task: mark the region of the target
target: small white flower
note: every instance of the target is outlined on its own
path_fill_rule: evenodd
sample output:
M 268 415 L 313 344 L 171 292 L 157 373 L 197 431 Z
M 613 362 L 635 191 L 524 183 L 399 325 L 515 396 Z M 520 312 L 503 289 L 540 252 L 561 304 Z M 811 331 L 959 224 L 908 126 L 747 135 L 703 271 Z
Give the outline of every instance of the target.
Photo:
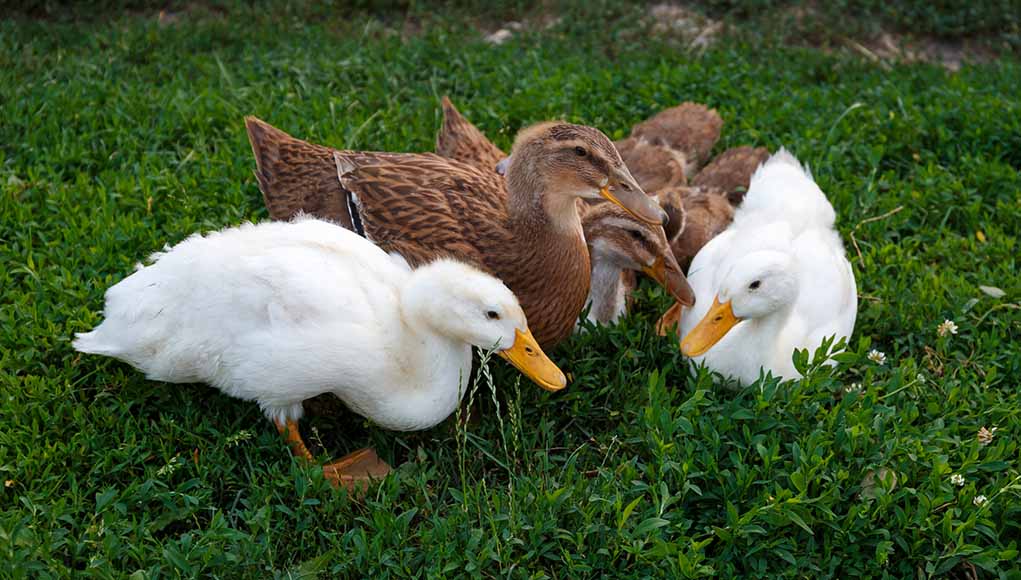
M 884 365 L 886 362 L 886 356 L 883 352 L 873 349 L 866 355 L 868 359 L 873 362 L 880 365 Z
M 861 392 L 862 388 L 861 383 L 852 383 L 852 384 L 844 388 L 844 392 L 848 394 Z
M 955 322 L 948 319 L 945 319 L 943 323 L 939 324 L 937 330 L 938 335 L 941 337 L 947 336 L 948 334 L 952 335 L 956 335 L 958 332 L 958 327 Z
M 987 503 L 988 499 L 985 495 L 977 495 L 973 500 L 974 505 L 977 506 L 981 506 Z
M 916 374 L 916 380 L 920 382 L 924 382 L 925 380 L 925 376 L 923 373 L 920 373 Z
M 950 482 L 954 485 L 959 487 L 965 485 L 965 480 L 962 474 L 953 474 L 950 478 Z

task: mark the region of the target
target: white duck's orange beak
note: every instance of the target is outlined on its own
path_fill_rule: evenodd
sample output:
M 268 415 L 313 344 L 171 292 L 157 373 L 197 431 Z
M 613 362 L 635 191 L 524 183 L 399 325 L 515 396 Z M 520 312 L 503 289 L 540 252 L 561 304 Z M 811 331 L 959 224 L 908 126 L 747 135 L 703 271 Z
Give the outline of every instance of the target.
M 706 352 L 727 334 L 727 333 L 742 320 L 734 315 L 731 301 L 720 303 L 717 295 L 703 319 L 682 339 L 680 347 L 683 354 L 689 357 L 700 356 Z
M 566 388 L 567 380 L 563 372 L 546 356 L 529 330 L 516 329 L 514 344 L 509 348 L 497 353 L 503 358 L 541 387 L 546 390 L 554 392 Z

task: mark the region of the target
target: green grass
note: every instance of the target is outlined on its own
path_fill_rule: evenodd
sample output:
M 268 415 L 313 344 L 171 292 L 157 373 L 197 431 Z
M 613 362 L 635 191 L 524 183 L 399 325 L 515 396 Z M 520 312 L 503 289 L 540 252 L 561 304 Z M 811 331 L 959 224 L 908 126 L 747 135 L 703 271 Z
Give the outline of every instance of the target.
M 928 577 L 977 571 L 980 577 L 1017 578 L 1021 532 L 1021 287 L 1018 234 L 1021 229 L 1021 65 L 1011 59 L 951 74 L 933 66 L 879 68 L 845 54 L 723 43 L 699 57 L 643 35 L 624 18 L 608 29 L 586 9 L 552 28 L 491 48 L 458 19 L 434 14 L 421 31 L 401 39 L 401 22 L 325 10 L 313 20 L 294 13 L 199 13 L 167 28 L 139 16 L 85 24 L 0 20 L 0 502 L 0 577 L 165 576 L 515 577 Z M 265 218 L 241 117 L 252 113 L 307 139 L 343 147 L 431 151 L 443 93 L 504 148 L 518 127 L 554 116 L 595 125 L 617 138 L 651 112 L 687 99 L 716 106 L 727 121 L 719 149 L 739 144 L 785 145 L 807 163 L 833 201 L 858 279 L 861 300 L 856 332 L 838 370 L 812 368 L 804 380 L 779 384 L 768 379 L 740 393 L 722 389 L 709 374 L 688 372 L 675 344 L 652 333 L 652 323 L 669 302 L 656 288 L 644 287 L 635 313 L 623 325 L 579 335 L 552 355 L 576 380 L 560 395 L 542 393 L 498 360 L 491 364 L 497 395 L 482 381 L 474 421 L 459 431 L 453 419 L 425 433 L 395 434 L 372 427 L 350 412 L 312 418 L 305 427 L 325 458 L 372 443 L 399 471 L 360 501 L 333 490 L 317 472 L 296 462 L 257 408 L 202 386 L 153 384 L 125 365 L 73 352 L 70 337 L 100 322 L 103 292 L 144 256 L 194 232 Z M 935 330 L 945 318 L 957 322 L 959 334 L 940 338 Z M 998 428 L 988 446 L 975 437 L 981 427 Z M 873 347 L 887 353 L 885 366 L 865 358 Z M 991 297 L 980 286 L 1003 289 Z

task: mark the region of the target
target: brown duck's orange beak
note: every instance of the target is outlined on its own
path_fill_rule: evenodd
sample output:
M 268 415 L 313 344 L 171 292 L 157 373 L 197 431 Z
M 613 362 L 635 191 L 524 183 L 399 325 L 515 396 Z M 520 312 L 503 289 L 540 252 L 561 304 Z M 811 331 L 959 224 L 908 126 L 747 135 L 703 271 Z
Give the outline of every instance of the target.
M 685 277 L 675 259 L 658 256 L 652 265 L 643 267 L 643 272 L 655 280 L 670 293 L 680 305 L 690 307 L 694 305 L 695 301 L 694 291 Z
M 731 300 L 721 304 L 717 295 L 712 305 L 704 317 L 683 339 L 680 346 L 683 354 L 689 357 L 700 356 L 706 352 L 727 334 L 727 333 L 742 320 L 734 315 Z
M 610 201 L 618 205 L 642 221 L 654 225 L 664 225 L 668 218 L 667 214 L 652 197 L 648 196 L 626 168 L 612 170 L 607 184 L 600 189 L 600 195 Z
M 503 358 L 541 387 L 546 390 L 554 392 L 566 388 L 567 380 L 563 372 L 546 356 L 529 330 L 516 329 L 514 344 L 509 348 L 497 353 Z

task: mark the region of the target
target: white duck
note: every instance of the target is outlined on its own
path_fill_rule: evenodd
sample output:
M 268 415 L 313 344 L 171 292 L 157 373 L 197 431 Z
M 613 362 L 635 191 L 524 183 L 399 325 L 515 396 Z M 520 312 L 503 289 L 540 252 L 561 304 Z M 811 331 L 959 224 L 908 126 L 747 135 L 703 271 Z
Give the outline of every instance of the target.
M 146 373 L 150 379 L 176 383 L 205 382 L 234 397 L 257 402 L 291 444 L 294 454 L 312 460 L 295 423 L 303 416 L 302 400 L 332 392 L 353 410 L 386 428 L 404 431 L 427 429 L 445 419 L 459 403 L 472 368 L 471 345 L 493 349 L 548 391 L 565 387 L 565 375 L 545 356 L 528 329 L 524 314 L 511 290 L 495 278 L 459 262 L 441 259 L 411 271 L 401 258 L 391 256 L 350 230 L 317 219 L 299 218 L 292 222 L 269 222 L 226 229 L 206 236 L 194 235 L 167 251 L 152 255 L 152 265 L 142 267 L 106 292 L 105 319 L 93 332 L 78 334 L 73 346 L 79 351 L 115 357 Z M 390 470 L 367 448 L 323 467 L 331 481 L 353 487 Z
M 742 205 L 736 210 L 733 223 L 698 252 L 687 275 L 696 295 L 696 305 L 682 317 L 679 329 L 682 353 L 713 370 L 746 384 L 756 381 L 762 369 L 787 379 L 800 377 L 791 360 L 795 349 L 806 348 L 812 353 L 827 336 L 850 337 L 856 320 L 857 298 L 855 278 L 838 233 L 834 230 L 835 210 L 804 167 L 783 148 L 755 171 Z

